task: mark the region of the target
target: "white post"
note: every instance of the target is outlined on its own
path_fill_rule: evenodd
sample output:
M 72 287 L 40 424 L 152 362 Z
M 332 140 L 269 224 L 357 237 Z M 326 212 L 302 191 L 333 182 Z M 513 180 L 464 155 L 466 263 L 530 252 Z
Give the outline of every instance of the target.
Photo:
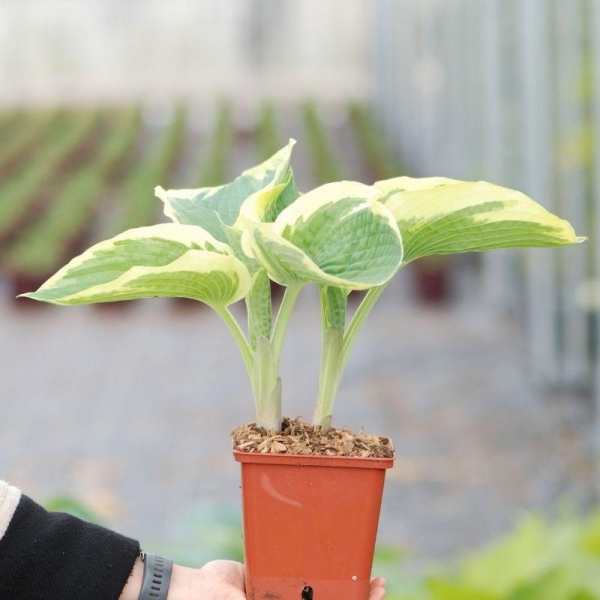
M 462 48 L 463 44 L 464 26 L 463 20 L 464 14 L 464 4 L 462 0 L 447 0 L 444 18 L 446 22 L 444 29 L 444 41 L 443 45 L 447 68 L 446 70 L 447 86 L 445 90 L 445 101 L 447 108 L 445 120 L 448 128 L 445 141 L 446 171 L 443 175 L 458 178 L 465 177 L 465 122 L 464 91 L 463 86 L 466 76 L 464 68 Z
M 436 169 L 436 160 L 438 152 L 435 141 L 436 137 L 436 79 L 439 75 L 436 71 L 437 64 L 436 43 L 433 0 L 421 0 L 419 8 L 421 43 L 419 59 L 416 65 L 415 79 L 414 83 L 418 100 L 418 112 L 420 125 L 419 156 L 420 171 L 424 174 L 432 174 Z
M 377 0 L 375 7 L 376 15 L 374 21 L 373 44 L 375 60 L 374 67 L 376 74 L 376 103 L 377 109 L 387 134 L 389 136 L 391 129 L 390 98 L 392 91 L 388 76 L 392 57 L 389 52 L 390 46 L 390 41 L 388 38 L 388 24 L 391 0 Z
M 482 42 L 483 68 L 482 73 L 483 125 L 485 133 L 484 146 L 484 177 L 494 183 L 504 184 L 504 161 L 503 152 L 505 140 L 504 104 L 502 80 L 503 75 L 502 66 L 501 35 L 503 16 L 501 5 L 504 0 L 483 0 Z M 494 252 L 483 253 L 483 292 L 487 304 L 497 311 L 506 312 L 514 306 L 512 260 L 514 256 L 512 251 L 505 250 Z
M 411 50 L 411 38 L 410 31 L 412 27 L 410 6 L 410 2 L 406 0 L 393 0 L 393 22 L 395 85 L 392 92 L 396 100 L 395 107 L 394 123 L 395 131 L 394 148 L 399 154 L 405 166 L 411 146 L 409 116 L 411 108 L 412 96 L 409 74 L 412 68 L 410 56 Z
M 558 149 L 568 149 L 584 130 L 585 122 L 584 101 L 580 90 L 584 64 L 584 12 L 581 0 L 570 0 L 568 4 L 562 4 L 555 14 L 558 31 L 557 60 L 558 136 Z M 588 341 L 586 316 L 577 302 L 577 292 L 586 280 L 586 251 L 580 247 L 564 248 L 559 255 L 562 265 L 561 291 L 564 344 L 562 354 L 564 383 L 571 385 L 581 385 L 589 377 Z M 571 222 L 578 234 L 586 234 L 586 190 L 585 171 L 581 158 L 568 151 L 560 156 L 558 186 L 560 197 L 560 214 Z
M 523 89 L 523 144 L 524 188 L 529 195 L 552 211 L 554 202 L 552 196 L 552 111 L 549 100 L 552 96 L 550 81 L 549 16 L 547 0 L 520 0 L 517 4 L 522 85 Z M 557 384 L 559 363 L 557 353 L 556 306 L 556 267 L 553 252 L 543 249 L 527 250 L 526 293 L 526 310 L 528 330 L 530 372 L 533 384 Z
M 594 140 L 600 140 L 600 2 L 592 2 L 591 12 L 592 20 L 592 33 L 590 37 L 592 41 L 591 53 L 592 57 L 591 64 L 593 68 L 593 80 L 594 84 L 592 104 L 593 108 Z M 600 278 L 600 229 L 600 145 L 596 143 L 592 170 L 594 175 L 593 224 L 595 234 L 593 242 L 594 246 L 595 268 L 594 277 L 597 282 Z M 596 347 L 596 366 L 595 389 L 596 415 L 598 422 L 596 441 L 596 447 L 600 449 L 600 390 L 600 354 Z M 597 346 L 600 339 L 600 306 L 595 305 L 596 327 L 595 335 Z
M 404 150 L 404 158 L 410 170 L 409 175 L 414 176 L 419 175 L 416 157 L 416 151 L 419 135 L 417 119 L 418 111 L 417 93 L 414 84 L 414 71 L 417 58 L 417 40 L 416 31 L 418 24 L 417 14 L 418 6 L 414 0 L 403 0 L 400 6 L 404 21 L 401 31 L 404 38 L 403 47 L 405 54 L 403 59 L 405 68 L 403 75 L 406 86 L 405 90 L 406 98 L 404 123 L 406 146 Z

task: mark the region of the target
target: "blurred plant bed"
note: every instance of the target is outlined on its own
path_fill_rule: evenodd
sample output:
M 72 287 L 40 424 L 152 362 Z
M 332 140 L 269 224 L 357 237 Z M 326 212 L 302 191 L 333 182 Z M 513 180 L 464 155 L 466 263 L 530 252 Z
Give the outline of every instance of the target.
M 196 183 L 197 188 L 218 186 L 226 182 L 228 178 L 228 168 L 235 139 L 235 129 L 233 124 L 231 107 L 228 102 L 222 101 L 218 106 L 214 121 L 214 125 L 208 141 L 207 148 L 200 158 Z
M 378 544 L 372 575 L 383 576 L 388 580 L 387 600 L 600 600 L 600 510 L 596 509 L 585 517 L 572 512 L 545 517 L 533 515 L 521 521 L 513 531 L 498 541 L 447 566 L 426 567 L 419 575 L 405 565 L 409 555 L 401 549 Z M 176 563 L 196 567 L 216 558 L 243 561 L 240 514 L 237 507 L 224 504 L 205 504 L 195 508 L 177 526 L 169 542 L 142 541 L 142 547 L 147 550 L 171 556 Z M 82 503 L 67 496 L 59 496 L 45 504 L 47 510 L 59 510 L 98 524 L 104 524 L 101 518 Z
M 371 108 L 354 102 L 349 105 L 349 116 L 351 124 L 365 161 L 369 174 L 373 181 L 389 179 L 407 173 L 391 149 L 386 137 Z
M 107 187 L 113 183 L 119 171 L 120 164 L 125 160 L 137 138 L 140 122 L 138 108 L 107 117 L 102 138 L 98 145 L 98 150 L 91 160 L 74 171 L 68 181 L 53 186 L 49 194 L 54 200 L 44 216 L 24 231 L 2 259 L 13 285 L 13 297 L 43 282 L 65 262 L 80 251 L 89 238 L 98 203 L 102 200 Z M 23 306 L 26 300 L 22 298 L 17 305 Z
M 258 122 L 257 122 L 255 134 L 257 150 L 257 159 L 261 162 L 267 159 L 278 151 L 284 141 L 281 137 L 276 108 L 272 103 L 265 103 L 261 108 Z
M 51 155 L 48 149 L 60 139 L 69 124 L 69 115 L 67 111 L 62 109 L 47 112 L 47 118 L 30 116 L 28 112 L 11 130 L 10 136 L 5 137 L 0 145 L 0 194 L 3 194 L 5 188 L 10 188 L 15 182 L 24 179 L 24 175 L 32 170 L 32 165 L 41 165 L 50 160 Z M 40 135 L 35 146 L 27 155 L 21 155 L 21 146 L 24 142 L 23 137 L 27 138 L 31 133 L 30 128 L 34 129 Z
M 100 134 L 100 112 L 83 111 L 69 116 L 60 122 L 59 128 L 18 174 L 8 180 L 0 191 L 0 248 L 6 248 L 17 239 L 23 229 L 42 217 L 51 202 L 48 192 L 55 185 L 62 181 L 77 165 L 85 162 L 93 153 Z
M 317 186 L 334 181 L 338 181 L 343 179 L 339 162 L 326 127 L 319 113 L 318 107 L 315 102 L 310 102 L 303 105 L 303 118 L 308 146 L 308 154 L 311 158 L 312 164 L 313 177 Z
M 12 135 L 24 121 L 25 112 L 17 107 L 12 109 L 3 109 L 0 113 L 0 136 L 3 137 Z
M 13 124 L 9 129 L 0 146 L 0 177 L 4 179 L 10 176 L 25 164 L 36 150 L 52 132 L 54 127 L 64 115 L 64 111 L 60 109 L 51 109 L 44 111 L 33 111 L 20 115 L 20 119 Z
M 115 235 L 129 229 L 154 223 L 156 219 L 156 204 L 151 190 L 162 181 L 169 182 L 176 163 L 182 152 L 186 129 L 186 110 L 182 107 L 177 107 L 172 115 L 171 122 L 150 149 L 147 155 L 140 163 L 136 169 L 132 170 L 123 187 L 121 198 L 121 216 L 114 225 L 113 231 Z

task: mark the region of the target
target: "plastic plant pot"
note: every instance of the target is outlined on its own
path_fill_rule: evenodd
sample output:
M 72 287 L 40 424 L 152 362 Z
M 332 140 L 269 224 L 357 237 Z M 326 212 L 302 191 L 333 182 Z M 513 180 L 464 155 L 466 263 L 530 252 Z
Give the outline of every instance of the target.
M 249 600 L 367 600 L 386 470 L 393 465 L 394 458 L 368 458 L 263 454 L 234 451 L 234 457 L 242 466 L 242 491 L 244 543 L 246 571 L 246 592 Z

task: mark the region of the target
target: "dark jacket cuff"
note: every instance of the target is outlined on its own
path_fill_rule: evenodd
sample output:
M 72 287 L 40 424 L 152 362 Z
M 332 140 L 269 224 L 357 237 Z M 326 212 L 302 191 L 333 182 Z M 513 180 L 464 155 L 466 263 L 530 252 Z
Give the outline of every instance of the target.
M 50 513 L 27 497 L 23 495 L 4 536 L 0 541 L 0 597 L 15 600 L 117 600 L 131 573 L 136 558 L 139 554 L 139 543 L 102 527 L 91 524 L 64 513 Z

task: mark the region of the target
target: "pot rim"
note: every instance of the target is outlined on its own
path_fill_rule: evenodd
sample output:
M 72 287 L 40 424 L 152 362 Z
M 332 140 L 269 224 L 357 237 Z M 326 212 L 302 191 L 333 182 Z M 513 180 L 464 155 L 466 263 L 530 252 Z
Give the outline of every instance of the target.
M 330 456 L 322 455 L 309 455 L 289 454 L 253 453 L 241 451 L 234 448 L 233 451 L 234 458 L 237 462 L 255 464 L 291 465 L 295 466 L 363 468 L 370 469 L 387 469 L 393 467 L 395 456 L 389 458 L 369 457 Z

